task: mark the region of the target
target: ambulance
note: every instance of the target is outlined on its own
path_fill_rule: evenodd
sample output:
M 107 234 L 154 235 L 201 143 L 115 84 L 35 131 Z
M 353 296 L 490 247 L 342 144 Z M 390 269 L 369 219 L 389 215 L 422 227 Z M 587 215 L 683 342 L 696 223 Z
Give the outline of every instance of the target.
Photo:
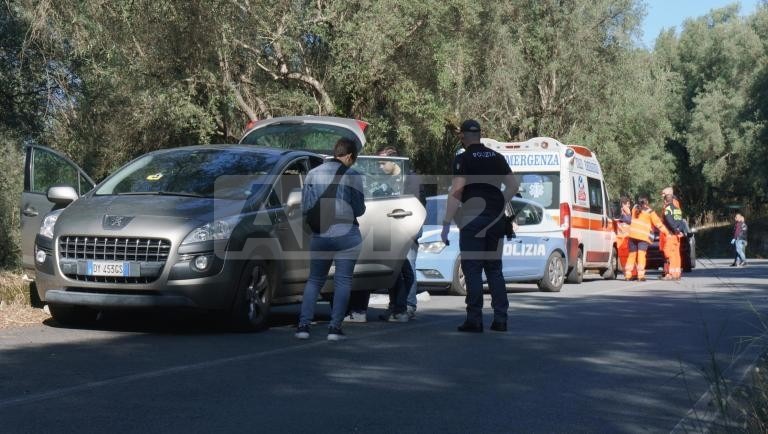
M 565 239 L 568 258 L 567 283 L 581 283 L 586 270 L 598 272 L 606 279 L 614 279 L 619 271 L 615 229 L 606 184 L 600 163 L 594 153 L 585 147 L 576 145 L 566 145 L 553 138 L 537 137 L 521 142 L 501 142 L 491 139 L 481 139 L 486 146 L 502 154 L 520 182 L 519 196 L 536 202 L 544 208 L 546 215 L 560 225 Z

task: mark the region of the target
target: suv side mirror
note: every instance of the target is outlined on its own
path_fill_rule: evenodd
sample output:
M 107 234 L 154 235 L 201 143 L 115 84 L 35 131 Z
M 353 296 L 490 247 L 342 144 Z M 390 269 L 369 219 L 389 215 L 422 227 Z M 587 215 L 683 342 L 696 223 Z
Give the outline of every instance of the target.
M 59 186 L 53 186 L 48 189 L 46 194 L 47 200 L 55 204 L 65 206 L 79 198 L 79 196 L 73 187 L 66 185 Z

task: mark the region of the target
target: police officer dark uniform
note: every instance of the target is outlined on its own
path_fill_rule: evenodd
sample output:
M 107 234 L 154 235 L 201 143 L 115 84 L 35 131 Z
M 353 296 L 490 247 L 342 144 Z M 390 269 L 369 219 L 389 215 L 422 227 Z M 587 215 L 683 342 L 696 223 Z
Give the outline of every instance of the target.
M 505 205 L 518 190 L 519 184 L 503 156 L 480 143 L 481 133 L 480 124 L 474 120 L 467 120 L 462 123 L 460 130 L 464 152 L 456 156 L 453 166 L 453 178 L 442 233 L 442 242 L 447 242 L 451 221 L 455 221 L 460 230 L 461 265 L 465 276 L 467 289 L 466 304 L 467 318 L 457 329 L 462 332 L 482 332 L 483 284 L 481 273 L 485 272 L 491 294 L 494 313 L 491 329 L 497 331 L 507 331 L 507 312 L 509 303 L 502 271 L 502 239 L 505 233 L 503 214 Z M 502 183 L 505 187 L 501 190 Z

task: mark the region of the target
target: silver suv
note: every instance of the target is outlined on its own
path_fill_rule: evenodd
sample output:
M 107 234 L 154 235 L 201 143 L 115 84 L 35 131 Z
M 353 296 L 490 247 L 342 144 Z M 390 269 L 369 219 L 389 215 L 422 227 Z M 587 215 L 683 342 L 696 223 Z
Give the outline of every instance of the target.
M 300 301 L 309 270 L 309 234 L 304 228 L 300 210 L 301 190 L 306 172 L 324 161 L 324 154 L 304 150 L 326 151 L 341 136 L 353 138 L 363 147 L 364 137 L 358 124 L 351 120 L 316 122 L 319 118 L 306 125 L 294 118 L 276 130 L 279 119 L 250 129 L 240 145 L 213 145 L 176 148 L 149 153 L 130 162 L 97 185 L 69 160 L 46 148 L 31 146 L 27 149 L 25 188 L 21 201 L 25 267 L 34 272 L 38 297 L 49 306 L 53 317 L 62 324 L 78 325 L 94 321 L 99 310 L 141 308 L 190 308 L 227 312 L 238 329 L 253 330 L 265 328 L 271 305 Z M 416 197 L 404 196 L 374 197 L 366 191 L 366 213 L 359 219 L 364 247 L 355 269 L 353 290 L 387 288 L 393 285 L 409 245 L 425 219 L 425 210 Z M 360 157 L 355 168 L 363 174 L 366 189 L 378 185 L 380 157 Z M 323 290 L 326 294 L 332 291 L 332 278 Z M 271 147 L 252 146 L 266 141 Z

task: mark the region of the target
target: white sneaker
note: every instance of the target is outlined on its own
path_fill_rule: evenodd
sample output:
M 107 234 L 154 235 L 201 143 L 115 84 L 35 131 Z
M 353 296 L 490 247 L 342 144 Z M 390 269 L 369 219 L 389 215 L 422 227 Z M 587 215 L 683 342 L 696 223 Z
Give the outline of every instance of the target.
M 367 311 L 351 311 L 348 315 L 344 317 L 343 322 L 352 323 L 363 323 L 367 322 Z
M 390 300 L 389 301 L 389 296 L 385 294 L 376 294 L 374 293 L 370 295 L 369 300 L 369 305 L 388 305 Z
M 380 319 L 390 322 L 408 322 L 410 318 L 407 312 L 402 312 L 404 313 L 399 313 L 395 314 L 387 313 L 380 315 Z
M 417 293 L 416 297 L 418 301 L 428 301 L 432 298 L 431 297 L 428 291 L 424 291 Z
M 327 340 L 332 341 L 338 341 L 343 340 L 347 338 L 346 336 L 340 328 L 331 327 L 327 336 Z

